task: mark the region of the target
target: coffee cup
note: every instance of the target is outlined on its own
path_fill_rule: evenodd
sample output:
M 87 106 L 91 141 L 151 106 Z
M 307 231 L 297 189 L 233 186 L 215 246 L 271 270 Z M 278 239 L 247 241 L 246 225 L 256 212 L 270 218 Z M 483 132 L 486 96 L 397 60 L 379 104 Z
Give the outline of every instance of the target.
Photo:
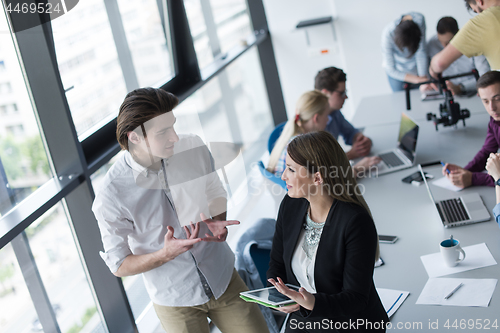
M 440 244 L 440 251 L 442 255 L 444 261 L 447 266 L 452 267 L 456 266 L 460 262 L 464 260 L 466 256 L 464 251 L 460 246 L 460 242 L 455 239 L 445 239 Z M 460 260 L 460 253 L 462 253 L 462 257 Z

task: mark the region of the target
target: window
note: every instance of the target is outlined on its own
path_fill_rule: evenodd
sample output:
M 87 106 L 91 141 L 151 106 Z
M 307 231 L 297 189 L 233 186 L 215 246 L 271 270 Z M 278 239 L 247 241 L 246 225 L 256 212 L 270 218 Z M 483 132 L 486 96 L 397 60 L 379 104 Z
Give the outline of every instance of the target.
M 173 75 L 173 67 L 171 55 L 167 46 L 166 33 L 161 21 L 157 0 L 144 0 L 138 1 L 122 0 L 118 0 L 121 15 L 123 19 L 123 24 L 127 38 L 128 45 L 130 49 L 138 82 L 140 87 L 157 85 L 158 83 L 168 81 Z
M 0 251 L 0 277 L 3 286 L 0 295 L 0 331 L 8 333 L 38 331 L 42 330 L 39 318 L 34 308 L 32 299 L 40 299 L 41 291 L 32 286 L 29 292 L 26 287 L 26 280 L 31 281 L 34 277 L 26 271 L 22 272 L 19 267 L 18 260 L 23 266 L 28 267 L 34 264 L 39 273 L 49 300 L 54 310 L 60 331 L 65 333 L 85 331 L 91 332 L 98 327 L 100 332 L 105 332 L 78 253 L 62 201 L 48 211 L 25 230 L 29 246 L 34 257 L 34 263 L 29 262 L 10 245 Z M 34 292 L 39 297 L 33 298 Z
M 7 196 L 0 196 L 0 207 L 6 207 L 11 208 L 17 204 L 52 177 L 45 149 L 41 139 L 40 133 L 23 74 L 20 67 L 16 51 L 10 33 L 1 33 L 0 38 L 0 44 L 2 48 L 0 52 L 0 58 L 5 59 L 2 63 L 6 66 L 5 72 L 0 76 L 0 80 L 6 80 L 0 84 L 0 186 L 8 185 Z M 0 14 L 0 31 L 10 31 L 3 10 Z M 0 217 L 2 213 L 0 208 Z
M 245 0 L 210 0 L 213 10 L 213 15 L 221 47 L 221 52 L 225 53 L 231 48 L 245 41 L 248 35 L 252 34 L 252 29 L 249 18 L 246 2 Z
M 112 32 L 103 0 L 87 0 L 79 2 L 77 6 L 67 13 L 51 21 L 58 64 L 64 88 L 67 90 L 66 96 L 78 135 L 82 134 L 109 117 L 116 116 L 120 104 L 127 91 L 125 81 L 119 63 L 118 56 Z

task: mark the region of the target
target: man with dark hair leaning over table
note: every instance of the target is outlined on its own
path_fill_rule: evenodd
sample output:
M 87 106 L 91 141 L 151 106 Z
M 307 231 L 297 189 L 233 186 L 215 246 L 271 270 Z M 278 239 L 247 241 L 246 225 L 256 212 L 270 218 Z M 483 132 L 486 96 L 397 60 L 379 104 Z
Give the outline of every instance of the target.
M 113 274 L 119 277 L 142 274 L 146 288 L 163 327 L 167 333 L 209 333 L 208 316 L 223 333 L 241 332 L 252 333 L 269 332 L 263 316 L 256 304 L 248 303 L 239 298 L 239 293 L 248 289 L 234 268 L 234 255 L 226 243 L 227 225 L 238 224 L 238 221 L 226 221 L 226 193 L 214 169 L 214 161 L 208 149 L 200 138 L 194 135 L 177 135 L 173 127 L 176 120 L 172 110 L 178 103 L 177 97 L 161 89 L 143 88 L 129 92 L 122 104 L 117 119 L 117 138 L 124 152 L 108 171 L 94 201 L 93 210 L 98 222 L 104 247 L 101 256 Z
M 318 72 L 315 78 L 315 89 L 320 91 L 327 96 L 330 109 L 329 121 L 324 131 L 331 133 L 337 141 L 340 134 L 343 138 L 345 143 L 352 146 L 351 150 L 346 152 L 348 159 L 351 160 L 368 155 L 371 149 L 372 145 L 371 139 L 365 136 L 357 129 L 352 126 L 344 117 L 340 110 L 347 98 L 346 83 L 346 75 L 342 70 L 335 67 L 329 67 Z
M 499 44 L 500 28 L 500 0 L 464 0 L 467 8 L 479 14 L 472 18 L 465 24 L 444 49 L 432 58 L 429 68 L 429 72 L 431 76 L 435 77 L 449 67 L 452 63 L 463 55 L 469 57 L 483 55 L 486 57 L 492 70 L 500 70 L 500 48 Z
M 490 186 L 494 186 L 494 180 L 490 175 L 483 173 L 487 160 L 491 153 L 497 153 L 500 146 L 500 71 L 489 71 L 479 78 L 477 84 L 478 94 L 481 99 L 486 110 L 490 116 L 486 138 L 482 148 L 476 155 L 472 161 L 462 168 L 454 164 L 447 163 L 442 169 L 442 173 L 455 185 L 462 188 L 470 186 L 479 186 L 483 185 Z M 450 173 L 448 175 L 447 169 Z

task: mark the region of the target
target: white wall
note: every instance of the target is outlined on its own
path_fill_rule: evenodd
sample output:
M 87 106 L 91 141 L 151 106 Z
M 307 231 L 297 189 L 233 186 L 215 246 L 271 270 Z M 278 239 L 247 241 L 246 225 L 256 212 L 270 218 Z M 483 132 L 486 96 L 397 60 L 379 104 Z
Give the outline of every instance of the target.
M 360 100 L 367 96 L 391 93 L 382 64 L 380 44 L 382 31 L 386 24 L 394 20 L 404 13 L 411 11 L 417 11 L 425 15 L 427 28 L 427 39 L 434 35 L 437 22 L 442 16 L 453 16 L 462 27 L 472 15 L 467 12 L 463 0 L 313 0 L 264 0 L 267 18 L 273 41 L 278 68 L 288 114 L 294 113 L 294 104 L 302 92 L 313 88 L 314 75 L 324 67 L 333 66 L 341 68 L 347 73 L 348 100 L 342 110 L 348 119 L 352 116 Z M 337 48 L 338 52 L 323 56 L 309 57 L 304 31 L 293 29 L 298 21 L 325 16 L 333 16 L 335 20 L 334 25 L 338 43 Z M 328 24 L 309 31 L 312 46 L 325 45 L 333 45 L 332 28 Z

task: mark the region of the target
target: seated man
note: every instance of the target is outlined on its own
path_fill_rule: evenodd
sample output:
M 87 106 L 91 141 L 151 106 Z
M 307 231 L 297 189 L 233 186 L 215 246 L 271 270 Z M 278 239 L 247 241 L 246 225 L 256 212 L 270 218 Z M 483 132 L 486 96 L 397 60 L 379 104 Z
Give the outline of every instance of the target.
M 478 93 L 487 111 L 491 117 L 488 126 L 487 134 L 484 145 L 471 162 L 462 168 L 454 164 L 447 164 L 443 167 L 442 172 L 454 185 L 463 188 L 470 186 L 479 186 L 483 185 L 490 186 L 494 186 L 494 180 L 490 175 L 483 173 L 487 160 L 491 153 L 497 153 L 500 146 L 500 72 L 496 71 L 489 71 L 479 78 L 477 85 Z
M 437 28 L 437 34 L 430 39 L 427 45 L 427 50 L 429 58 L 431 58 L 444 49 L 459 30 L 457 22 L 453 17 L 443 17 L 438 21 Z M 445 77 L 470 72 L 474 69 L 478 70 L 479 75 L 482 75 L 491 69 L 485 57 L 482 55 L 475 57 L 468 58 L 463 55 L 443 71 L 442 75 Z M 446 81 L 447 86 L 453 95 L 460 95 L 476 92 L 476 79 L 472 76 L 467 76 Z M 431 85 L 423 85 L 419 88 L 422 90 L 428 90 L 432 89 Z
M 349 160 L 351 160 L 368 155 L 372 146 L 372 142 L 370 138 L 366 137 L 357 129 L 352 126 L 344 117 L 340 111 L 347 97 L 346 90 L 346 74 L 340 69 L 333 67 L 322 69 L 315 77 L 315 89 L 320 91 L 327 95 L 330 109 L 330 120 L 324 131 L 330 132 L 338 141 L 339 133 L 343 138 L 345 143 L 353 147 L 346 153 Z

